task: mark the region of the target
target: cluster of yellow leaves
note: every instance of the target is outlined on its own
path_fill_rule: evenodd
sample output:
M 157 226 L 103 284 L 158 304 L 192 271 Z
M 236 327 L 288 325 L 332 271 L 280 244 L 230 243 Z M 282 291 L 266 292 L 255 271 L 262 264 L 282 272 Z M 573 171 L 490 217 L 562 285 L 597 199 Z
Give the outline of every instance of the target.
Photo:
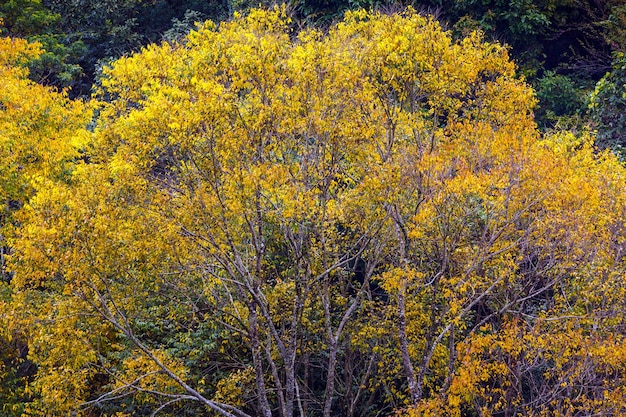
M 30 44 L 23 40 L 5 37 L 0 39 L 0 181 L 0 209 L 5 211 L 10 200 L 23 201 L 24 196 L 32 193 L 31 181 L 38 176 L 58 178 L 66 174 L 68 160 L 77 157 L 77 153 L 86 138 L 81 129 L 90 117 L 83 103 L 69 100 L 62 94 L 36 84 L 27 79 L 27 69 L 19 65 L 31 58 L 38 56 L 41 52 L 37 45 Z
M 245 404 L 245 400 L 250 394 L 253 388 L 254 374 L 254 370 L 249 367 L 242 370 L 237 370 L 232 372 L 218 382 L 214 398 L 219 401 L 238 407 L 243 407 Z
M 426 400 L 409 411 L 406 415 L 439 415 L 460 416 L 467 410 L 475 410 L 486 416 L 517 411 L 530 416 L 563 416 L 581 414 L 619 414 L 623 411 L 624 393 L 622 380 L 614 377 L 623 373 L 625 364 L 624 357 L 623 336 L 600 337 L 580 329 L 571 318 L 562 318 L 552 322 L 546 321 L 533 326 L 520 321 L 509 322 L 496 334 L 488 327 L 459 345 L 459 363 L 448 390 L 444 395 Z

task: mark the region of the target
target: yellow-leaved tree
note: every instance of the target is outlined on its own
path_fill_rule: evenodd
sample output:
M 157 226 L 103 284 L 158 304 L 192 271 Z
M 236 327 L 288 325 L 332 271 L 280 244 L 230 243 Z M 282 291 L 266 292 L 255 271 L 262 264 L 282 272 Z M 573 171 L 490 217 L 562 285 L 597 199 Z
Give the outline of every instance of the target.
M 64 94 L 36 84 L 28 79 L 28 72 L 24 66 L 29 59 L 36 58 L 42 52 L 38 45 L 3 36 L 0 40 L 0 406 L 0 414 L 8 416 L 20 416 L 24 410 L 24 404 L 28 397 L 27 382 L 34 372 L 35 366 L 27 359 L 29 333 L 26 329 L 33 319 L 22 305 L 30 303 L 29 296 L 22 292 L 15 292 L 14 272 L 7 267 L 7 260 L 12 251 L 11 239 L 15 231 L 22 226 L 17 213 L 39 191 L 58 182 L 67 183 L 70 179 L 72 165 L 82 157 L 81 151 L 87 138 L 84 127 L 91 117 L 84 103 L 68 100 Z M 30 285 L 35 285 L 36 278 L 30 274 Z M 54 225 L 49 225 L 48 234 L 54 229 Z
M 588 414 L 619 409 L 624 384 L 623 313 L 625 170 L 612 155 L 595 152 L 590 137 L 565 133 L 541 138 L 532 119 L 533 92 L 516 74 L 504 47 L 483 41 L 478 33 L 457 42 L 434 21 L 411 10 L 395 15 L 353 11 L 326 33 L 312 29 L 295 33 L 284 10 L 252 11 L 218 27 L 207 22 L 179 44 L 154 45 L 114 63 L 102 80 L 99 115 L 86 162 L 74 164 L 68 181 L 48 182 L 20 212 L 21 227 L 12 259 L 14 289 L 22 297 L 40 300 L 29 312 L 36 319 L 29 328 L 30 358 L 38 365 L 29 412 L 35 415 L 210 415 L 241 416 L 378 415 L 404 409 L 409 415 L 549 415 Z

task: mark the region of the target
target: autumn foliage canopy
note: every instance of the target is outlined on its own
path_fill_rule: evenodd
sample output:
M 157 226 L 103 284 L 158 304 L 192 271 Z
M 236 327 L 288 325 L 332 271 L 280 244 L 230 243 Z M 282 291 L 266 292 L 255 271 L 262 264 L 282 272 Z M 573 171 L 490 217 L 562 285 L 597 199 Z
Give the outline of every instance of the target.
M 534 93 L 517 75 L 505 47 L 484 41 L 477 32 L 457 42 L 433 20 L 411 11 L 393 15 L 354 11 L 328 30 L 295 30 L 283 9 L 251 12 L 228 23 L 202 25 L 180 43 L 156 44 L 115 62 L 106 71 L 91 102 L 79 102 L 28 81 L 19 66 L 19 54 L 37 54 L 35 47 L 12 39 L 0 42 L 0 212 L 3 279 L 0 288 L 0 400 L 10 416 L 369 416 L 399 413 L 408 416 L 555 416 L 618 415 L 626 412 L 626 285 L 626 169 L 612 153 L 598 151 L 590 134 L 566 131 L 540 135 L 533 119 Z

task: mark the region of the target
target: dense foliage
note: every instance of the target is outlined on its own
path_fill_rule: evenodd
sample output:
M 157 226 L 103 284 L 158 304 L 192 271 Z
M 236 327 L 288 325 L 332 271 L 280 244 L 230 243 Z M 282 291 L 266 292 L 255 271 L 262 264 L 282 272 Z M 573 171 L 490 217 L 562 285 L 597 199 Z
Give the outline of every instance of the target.
M 68 100 L 66 96 L 36 84 L 26 78 L 28 72 L 18 65 L 41 55 L 42 51 L 37 47 L 22 40 L 6 38 L 0 38 L 0 288 L 0 402 L 2 415 L 21 415 L 25 402 L 29 398 L 26 388 L 27 382 L 34 371 L 34 367 L 27 357 L 29 341 L 22 326 L 23 312 L 12 303 L 17 300 L 11 286 L 14 272 L 7 268 L 7 257 L 9 253 L 8 237 L 14 227 L 20 227 L 19 221 L 14 215 L 34 196 L 41 181 L 68 181 L 78 156 L 85 126 L 90 117 L 83 103 Z
M 395 14 L 355 11 L 324 31 L 312 28 L 296 31 L 284 8 L 256 11 L 218 25 L 208 22 L 178 40 L 150 45 L 105 67 L 92 100 L 79 101 L 30 81 L 24 65 L 43 54 L 39 46 L 8 37 L 0 39 L 0 263 L 0 401 L 3 416 L 201 416 L 369 416 L 399 413 L 409 416 L 620 415 L 626 402 L 625 314 L 626 168 L 612 152 L 599 150 L 588 131 L 540 133 L 533 117 L 535 94 L 517 75 L 507 49 L 472 30 L 458 39 L 433 19 L 410 10 Z M 615 135 L 604 101 L 619 103 L 623 69 L 618 64 L 598 85 L 590 104 L 600 134 Z M 539 18 L 530 28 L 543 27 Z
M 435 15 L 450 28 L 456 37 L 462 37 L 474 30 L 482 30 L 489 40 L 496 39 L 511 46 L 512 54 L 524 75 L 536 86 L 546 77 L 551 78 L 554 72 L 575 87 L 575 91 L 562 90 L 560 99 L 556 102 L 553 95 L 542 103 L 541 126 L 549 127 L 565 118 L 584 113 L 585 105 L 577 98 L 593 90 L 593 85 L 611 68 L 611 53 L 625 50 L 626 6 L 622 0 L 543 0 L 539 1 L 467 0 L 413 0 L 401 2 L 386 0 L 287 0 L 287 4 L 299 25 L 308 24 L 327 26 L 340 18 L 345 10 L 362 8 L 398 11 L 407 6 Z M 39 59 L 31 64 L 31 77 L 50 85 L 71 88 L 71 96 L 89 96 L 91 86 L 97 79 L 103 65 L 152 42 L 178 39 L 194 27 L 194 22 L 209 19 L 220 21 L 232 17 L 233 13 L 263 4 L 270 7 L 274 1 L 228 0 L 213 1 L 187 0 L 159 0 L 147 1 L 125 0 L 88 1 L 78 0 L 1 0 L 0 17 L 5 23 L 1 32 L 43 43 L 46 51 Z M 574 107 L 569 101 L 577 103 Z
M 597 142 L 599 146 L 612 148 L 626 157 L 626 56 L 622 53 L 617 53 L 614 58 L 613 69 L 604 76 L 598 83 L 595 90 L 591 96 L 590 103 L 590 108 L 591 120 L 595 129 L 597 129 Z

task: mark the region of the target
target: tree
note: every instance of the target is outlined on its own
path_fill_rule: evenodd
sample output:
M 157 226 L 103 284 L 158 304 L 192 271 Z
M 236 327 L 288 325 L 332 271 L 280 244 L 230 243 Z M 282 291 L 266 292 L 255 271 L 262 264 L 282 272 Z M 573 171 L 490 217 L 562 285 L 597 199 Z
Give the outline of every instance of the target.
M 581 335 L 599 325 L 596 345 L 589 338 L 577 348 L 612 346 L 608 335 L 619 336 L 620 310 L 607 311 L 624 300 L 618 291 L 609 304 L 597 290 L 590 305 L 581 297 L 595 285 L 616 289 L 623 270 L 624 169 L 611 154 L 595 154 L 589 138 L 564 134 L 541 138 L 532 117 L 533 91 L 516 76 L 505 47 L 484 41 L 476 32 L 457 42 L 434 21 L 411 10 L 394 15 L 356 11 L 325 33 L 312 29 L 294 33 L 284 9 L 253 11 L 221 25 L 205 24 L 180 43 L 153 45 L 115 62 L 103 76 L 97 122 L 82 159 L 73 159 L 66 182 L 42 178 L 37 192 L 20 211 L 12 261 L 15 310 L 27 312 L 30 358 L 40 368 L 31 385 L 36 398 L 29 406 L 30 414 L 183 415 L 372 415 L 374 410 L 442 413 L 562 410 L 550 402 L 572 397 L 556 388 L 565 379 L 535 378 L 536 385 L 509 389 L 516 374 L 496 375 L 518 349 L 543 354 L 541 367 L 558 356 L 565 342 L 546 348 L 544 337 L 554 334 L 558 316 L 587 321 L 567 334 Z M 593 369 L 578 355 L 562 355 L 561 378 L 571 369 Z M 623 368 L 607 369 L 605 375 L 621 381 Z M 609 384 L 585 391 L 595 395 L 609 391 Z M 526 343 L 510 344 L 519 329 Z M 501 358 L 486 356 L 500 345 Z M 531 364 L 518 372 L 532 373 L 538 368 Z
M 10 239 L 15 229 L 20 227 L 16 214 L 30 199 L 42 185 L 43 178 L 50 182 L 69 180 L 68 167 L 79 157 L 84 138 L 81 129 L 90 118 L 84 103 L 69 101 L 66 96 L 28 80 L 28 71 L 24 66 L 42 53 L 38 45 L 28 43 L 24 40 L 5 37 L 0 39 L 0 329 L 0 344 L 2 351 L 0 366 L 0 399 L 3 415 L 14 416 L 22 415 L 24 402 L 29 398 L 25 386 L 34 373 L 34 366 L 27 358 L 28 347 L 27 318 L 25 313 L 12 304 L 20 297 L 13 292 L 13 272 L 7 268 L 7 258 L 11 257 L 12 249 Z
M 83 126 L 89 116 L 83 103 L 68 100 L 64 95 L 36 84 L 28 79 L 28 70 L 24 67 L 33 59 L 38 57 L 42 52 L 38 45 L 19 39 L 6 37 L 0 39 L 0 127 L 2 134 L 0 145 L 0 228 L 11 224 L 13 213 L 29 200 L 36 193 L 38 177 L 61 180 L 68 174 L 67 167 L 73 160 L 79 157 L 79 150 L 84 138 L 74 132 L 77 126 Z M 1 261 L 3 281 L 7 279 L 3 249 Z M 7 243 L 2 238 L 0 246 L 4 247 Z

